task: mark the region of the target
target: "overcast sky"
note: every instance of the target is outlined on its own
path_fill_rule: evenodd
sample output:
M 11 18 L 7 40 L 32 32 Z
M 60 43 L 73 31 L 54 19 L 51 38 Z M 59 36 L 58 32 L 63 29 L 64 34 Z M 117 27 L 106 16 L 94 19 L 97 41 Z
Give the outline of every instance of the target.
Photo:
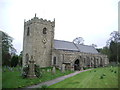
M 53 21 L 55 17 L 55 39 L 61 40 L 72 41 L 74 38 L 79 37 L 83 37 L 84 41 L 84 44 L 88 45 L 95 44 L 96 44 L 98 48 L 104 47 L 106 45 L 106 41 L 109 39 L 110 35 L 111 32 L 119 30 L 118 29 L 118 1 L 120 1 L 120 0 L 0 0 L 0 30 L 5 32 L 14 38 L 13 43 L 14 47 L 17 49 L 18 53 L 22 50 L 23 46 L 23 39 L 24 23 L 24 19 L 28 20 L 34 17 L 36 12 L 37 16 L 37 17 Z

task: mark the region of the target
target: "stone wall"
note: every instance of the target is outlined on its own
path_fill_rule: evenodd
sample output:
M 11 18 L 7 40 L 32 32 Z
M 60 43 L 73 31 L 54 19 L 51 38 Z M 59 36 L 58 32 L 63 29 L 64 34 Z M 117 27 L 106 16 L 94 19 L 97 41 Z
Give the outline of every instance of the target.
M 108 65 L 109 61 L 106 55 L 96 54 L 87 53 L 77 52 L 71 51 L 57 50 L 54 49 L 52 53 L 53 53 L 52 56 L 52 57 L 56 57 L 57 58 L 56 61 L 57 62 L 55 66 L 60 67 L 58 68 L 62 68 L 62 64 L 65 64 L 66 65 L 66 69 L 73 69 L 74 67 L 75 62 L 78 58 L 79 62 L 80 69 L 84 68 L 82 67 L 101 67 L 102 66 L 103 67 Z M 52 61 L 53 63 L 53 58 Z M 69 68 L 70 67 L 72 68 Z

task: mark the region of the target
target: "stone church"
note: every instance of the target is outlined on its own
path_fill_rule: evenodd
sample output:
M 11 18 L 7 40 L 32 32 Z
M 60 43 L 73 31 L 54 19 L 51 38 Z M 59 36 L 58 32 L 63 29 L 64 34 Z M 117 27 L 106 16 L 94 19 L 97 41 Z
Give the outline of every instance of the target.
M 54 66 L 57 68 L 61 69 L 62 67 L 62 65 L 64 65 L 66 70 L 80 70 L 84 68 L 85 67 L 98 67 L 102 66 L 103 67 L 107 65 L 108 65 L 109 61 L 106 55 L 103 55 L 99 53 L 98 52 L 94 47 L 86 45 L 76 44 L 75 43 L 61 40 L 56 40 L 54 39 L 55 23 L 55 19 L 54 21 L 39 19 L 35 14 L 35 17 L 28 21 L 24 21 L 24 30 L 23 47 L 23 66 L 24 66 L 29 63 L 30 60 L 34 60 L 36 64 L 40 66 L 41 67 L 45 67 Z

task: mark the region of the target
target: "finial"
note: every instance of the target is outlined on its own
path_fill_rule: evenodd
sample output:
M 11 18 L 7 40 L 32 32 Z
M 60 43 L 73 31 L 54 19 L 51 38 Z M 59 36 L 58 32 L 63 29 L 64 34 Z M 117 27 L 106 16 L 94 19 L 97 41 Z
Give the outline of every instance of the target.
M 36 18 L 36 14 L 35 12 L 35 16 Z

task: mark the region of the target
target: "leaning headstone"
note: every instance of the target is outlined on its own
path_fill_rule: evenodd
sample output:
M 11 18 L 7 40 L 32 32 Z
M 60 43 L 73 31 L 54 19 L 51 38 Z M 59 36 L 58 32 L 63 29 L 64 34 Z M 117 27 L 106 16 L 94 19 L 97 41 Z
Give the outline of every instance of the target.
M 62 72 L 65 72 L 65 64 L 62 64 Z
M 53 74 L 57 73 L 56 72 L 55 66 L 54 68 L 53 66 L 52 73 Z

